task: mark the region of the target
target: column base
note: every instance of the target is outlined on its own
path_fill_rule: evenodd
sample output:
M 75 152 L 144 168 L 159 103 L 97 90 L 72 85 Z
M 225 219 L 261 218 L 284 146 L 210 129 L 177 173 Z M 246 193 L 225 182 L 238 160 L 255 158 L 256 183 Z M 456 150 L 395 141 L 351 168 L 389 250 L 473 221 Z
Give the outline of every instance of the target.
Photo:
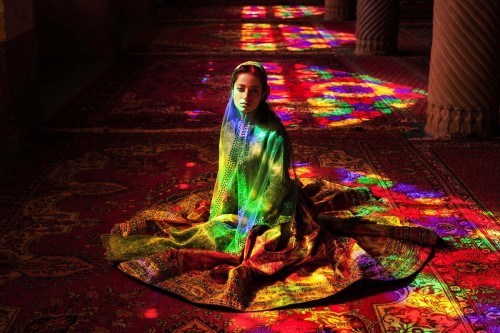
M 432 104 L 429 104 L 427 112 L 427 119 L 425 129 L 426 134 L 434 138 L 458 139 L 459 138 L 489 138 L 496 135 L 496 118 L 490 116 L 494 113 L 489 110 L 470 110 L 458 108 L 440 106 Z
M 396 53 L 397 49 L 397 41 L 395 42 L 389 39 L 364 39 L 358 37 L 356 41 L 356 45 L 355 52 L 356 55 L 374 55 L 378 54 L 383 55 L 392 54 Z

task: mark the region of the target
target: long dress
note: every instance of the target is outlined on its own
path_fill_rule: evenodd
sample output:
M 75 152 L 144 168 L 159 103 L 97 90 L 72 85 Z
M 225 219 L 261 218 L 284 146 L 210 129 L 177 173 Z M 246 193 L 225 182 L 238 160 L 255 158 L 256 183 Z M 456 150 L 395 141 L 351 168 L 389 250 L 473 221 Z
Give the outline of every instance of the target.
M 181 296 L 195 303 L 223 306 L 243 311 L 266 310 L 325 298 L 334 295 L 361 280 L 391 281 L 408 277 L 418 271 L 428 259 L 437 240 L 436 234 L 427 228 L 403 226 L 399 218 L 374 214 L 360 216 L 365 206 L 383 205 L 366 187 L 350 188 L 321 179 L 291 179 L 288 167 L 290 159 L 286 133 L 276 116 L 268 113 L 257 120 L 250 120 L 238 111 L 230 98 L 222 123 L 219 147 L 219 171 L 214 189 L 206 189 L 141 212 L 128 221 L 115 225 L 109 235 L 102 235 L 108 261 L 118 264 L 118 268 L 127 274 L 146 283 Z

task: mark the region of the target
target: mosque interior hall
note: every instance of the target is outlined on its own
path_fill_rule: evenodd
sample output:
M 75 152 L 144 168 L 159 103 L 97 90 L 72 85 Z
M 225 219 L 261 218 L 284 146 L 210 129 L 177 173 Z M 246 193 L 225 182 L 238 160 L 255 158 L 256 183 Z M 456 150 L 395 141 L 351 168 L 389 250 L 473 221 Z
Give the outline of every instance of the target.
M 343 332 L 391 333 L 396 332 L 500 332 L 500 167 L 500 42 L 500 2 L 494 0 L 89 0 L 0 0 L 0 332 L 283 332 L 324 333 Z M 117 224 L 142 216 L 156 216 L 158 208 L 200 191 L 214 187 L 217 177 L 221 125 L 231 93 L 231 76 L 237 65 L 247 61 L 259 62 L 266 70 L 270 89 L 268 103 L 289 134 L 293 152 L 291 166 L 298 180 L 324 179 L 348 189 L 368 188 L 384 205 L 365 206 L 356 212 L 359 216 L 392 216 L 405 225 L 432 229 L 441 239 L 425 266 L 409 278 L 390 282 L 355 283 L 338 293 L 322 299 L 260 311 L 241 311 L 194 302 L 131 278 L 107 260 L 101 239 Z

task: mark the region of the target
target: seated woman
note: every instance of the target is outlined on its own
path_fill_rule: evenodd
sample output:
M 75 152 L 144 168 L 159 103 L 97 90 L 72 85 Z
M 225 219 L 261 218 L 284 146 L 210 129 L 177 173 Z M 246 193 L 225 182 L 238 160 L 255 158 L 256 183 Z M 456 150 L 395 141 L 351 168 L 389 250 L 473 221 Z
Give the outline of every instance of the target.
M 122 271 L 146 283 L 179 295 L 195 303 L 219 305 L 245 311 L 265 310 L 324 298 L 338 293 L 357 281 L 366 280 L 390 281 L 407 277 L 415 273 L 425 264 L 438 238 L 433 231 L 424 228 L 402 226 L 397 217 L 379 215 L 359 216 L 363 206 L 382 205 L 368 188 L 350 188 L 318 179 L 300 182 L 290 177 L 292 148 L 284 126 L 266 102 L 270 92 L 265 68 L 257 62 L 245 62 L 236 67 L 231 77 L 231 96 L 227 105 L 220 133 L 218 174 L 214 190 L 204 190 L 140 213 L 127 222 L 116 225 L 103 239 L 109 261 L 116 262 Z

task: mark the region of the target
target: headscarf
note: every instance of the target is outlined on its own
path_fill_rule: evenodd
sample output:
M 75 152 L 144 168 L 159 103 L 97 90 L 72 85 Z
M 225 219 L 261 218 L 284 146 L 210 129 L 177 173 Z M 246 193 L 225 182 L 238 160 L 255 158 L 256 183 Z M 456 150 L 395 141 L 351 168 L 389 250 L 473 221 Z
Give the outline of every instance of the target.
M 289 174 L 291 147 L 285 129 L 277 116 L 270 108 L 266 100 L 269 90 L 267 83 L 267 73 L 261 64 L 254 62 L 246 62 L 236 67 L 231 80 L 231 90 L 238 75 L 242 73 L 252 73 L 258 77 L 262 84 L 264 95 L 253 117 L 249 117 L 236 108 L 232 95 L 229 99 L 224 115 L 220 133 L 218 173 L 211 204 L 210 219 L 223 220 L 231 216 L 236 217 L 232 221 L 236 228 L 235 238 L 226 252 L 239 252 L 243 247 L 249 232 L 254 226 L 261 225 L 271 227 L 290 221 L 293 217 L 295 206 L 295 197 Z

